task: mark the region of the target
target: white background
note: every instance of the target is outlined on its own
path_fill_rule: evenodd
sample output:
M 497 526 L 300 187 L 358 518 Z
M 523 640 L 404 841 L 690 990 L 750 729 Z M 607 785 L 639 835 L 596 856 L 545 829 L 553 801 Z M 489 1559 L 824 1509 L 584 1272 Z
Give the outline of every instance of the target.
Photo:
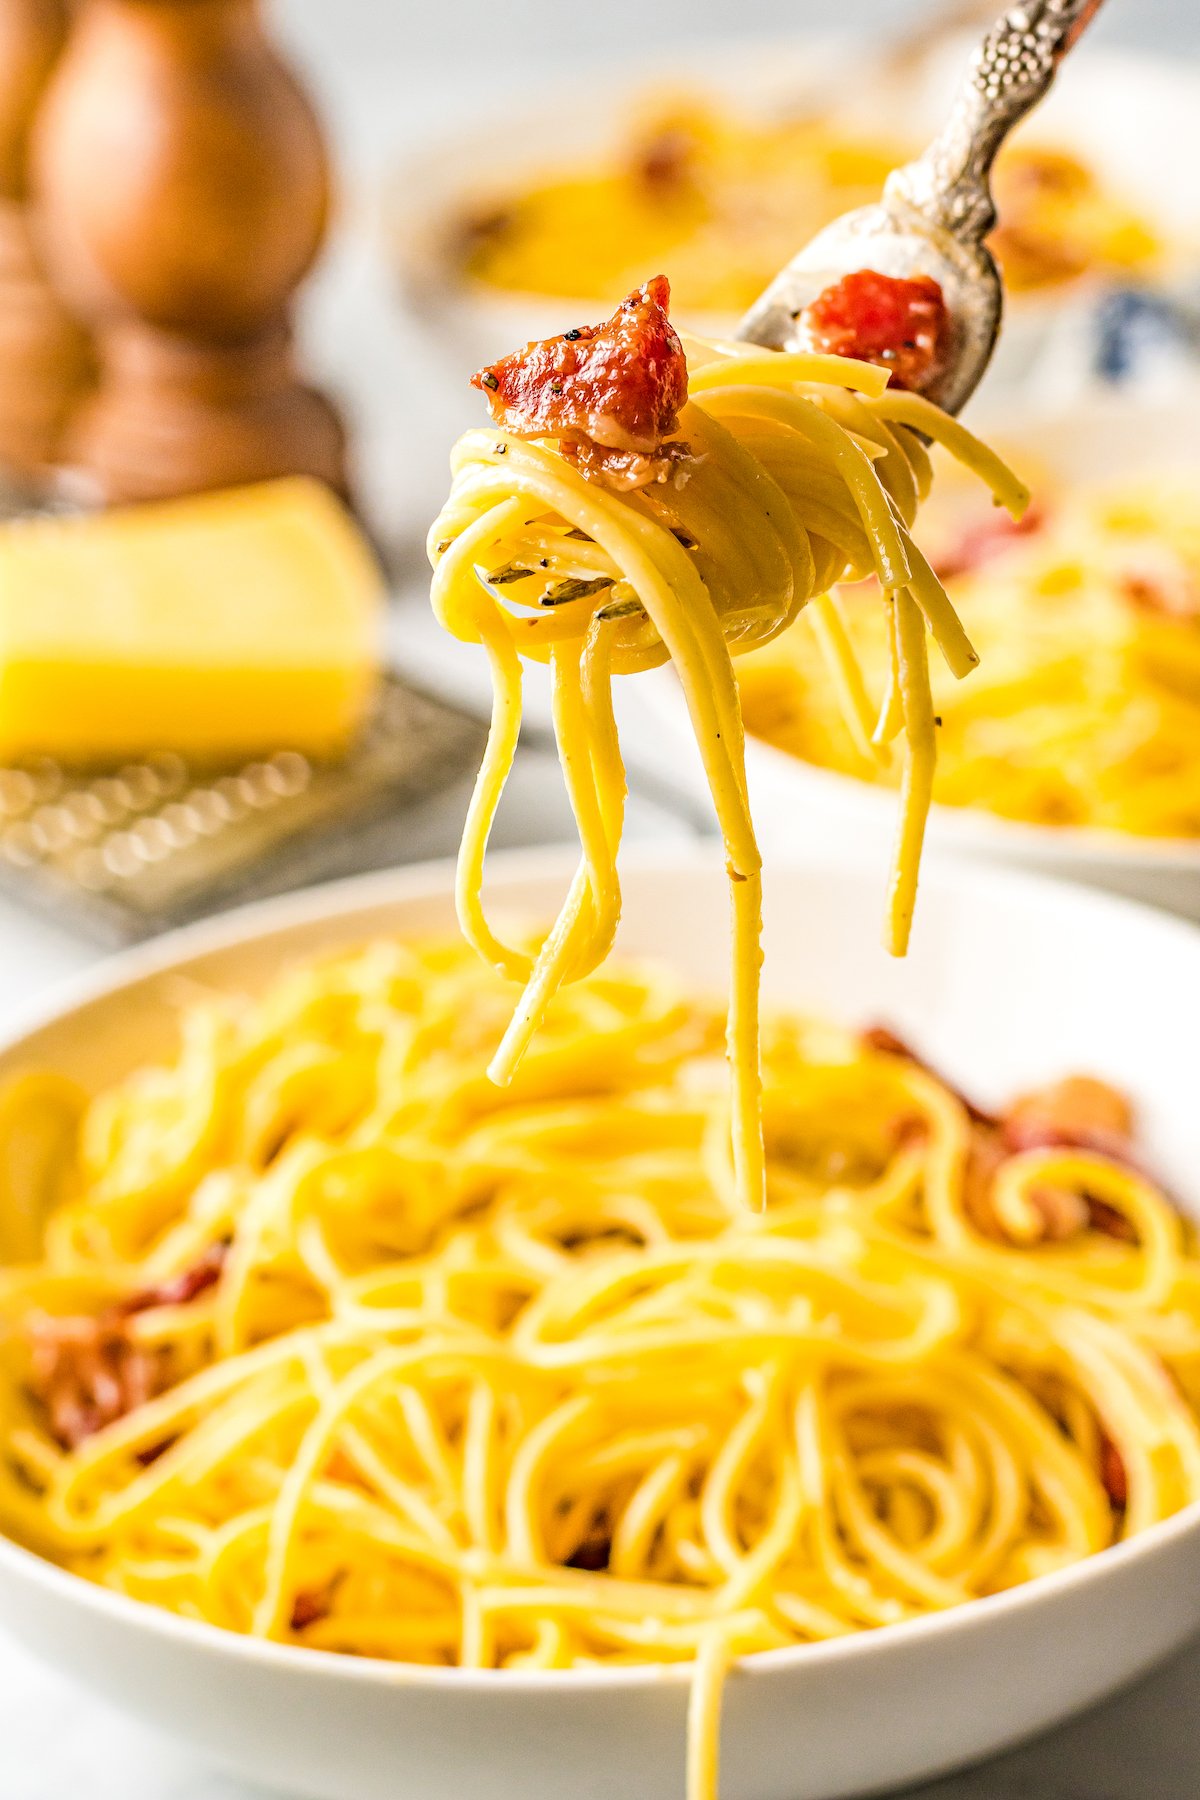
M 934 0 L 758 0 L 590 0 L 458 0 L 458 4 L 430 4 L 428 0 L 275 0 L 273 14 L 296 44 L 310 48 L 317 62 L 349 64 L 357 60 L 430 61 L 444 66 L 448 59 L 492 62 L 500 73 L 515 72 L 532 60 L 572 67 L 597 56 L 616 55 L 625 60 L 640 47 L 668 47 L 682 36 L 773 35 L 790 30 L 885 32 L 935 11 Z M 1110 43 L 1123 43 L 1166 51 L 1200 49 L 1200 10 L 1193 0 L 1109 0 L 1093 31 Z

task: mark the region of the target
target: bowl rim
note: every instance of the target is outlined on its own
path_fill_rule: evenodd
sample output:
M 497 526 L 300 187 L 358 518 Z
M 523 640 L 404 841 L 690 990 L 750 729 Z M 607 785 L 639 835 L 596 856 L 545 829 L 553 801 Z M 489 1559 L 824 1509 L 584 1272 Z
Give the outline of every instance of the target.
M 416 1686 L 458 1693 L 571 1694 L 691 1683 L 693 1664 L 686 1662 L 559 1670 L 479 1670 L 419 1665 L 276 1642 L 189 1618 L 97 1585 L 0 1533 L 0 1573 L 43 1589 L 54 1600 L 78 1605 L 125 1629 L 140 1630 L 196 1652 L 274 1671 L 385 1687 Z M 433 860 L 324 883 L 229 910 L 106 957 L 97 966 L 62 980 L 13 1014 L 0 1035 L 0 1056 L 11 1056 L 31 1036 L 135 985 L 165 974 L 191 960 L 321 924 L 335 925 L 383 905 L 441 904 L 453 910 L 453 862 Z M 1199 1498 L 1135 1536 L 1009 1589 L 894 1624 L 738 1657 L 732 1665 L 740 1679 L 764 1679 L 798 1668 L 872 1662 L 934 1637 L 960 1636 L 1016 1613 L 1026 1612 L 1154 1556 L 1200 1529 Z M 1200 974 L 1200 931 L 1188 922 L 1141 902 L 1021 869 L 948 861 L 927 872 L 929 880 L 963 900 L 982 888 L 1056 916 L 1081 910 L 1108 921 L 1111 930 L 1171 937 Z M 577 860 L 571 849 L 555 846 L 496 853 L 488 867 L 500 890 L 555 878 L 569 884 Z M 687 870 L 719 878 L 723 866 L 718 847 L 710 843 L 634 847 L 623 867 L 643 880 Z M 817 880 L 824 875 L 877 882 L 877 873 L 866 858 L 843 849 L 768 858 L 768 867 Z

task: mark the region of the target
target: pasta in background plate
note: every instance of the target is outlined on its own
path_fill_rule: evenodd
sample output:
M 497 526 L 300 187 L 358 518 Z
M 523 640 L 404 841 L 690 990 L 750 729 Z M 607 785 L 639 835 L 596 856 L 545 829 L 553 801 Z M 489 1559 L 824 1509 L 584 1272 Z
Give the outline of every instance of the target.
M 887 175 L 921 147 L 894 133 L 833 116 L 807 115 L 762 123 L 690 95 L 644 108 L 622 151 L 600 164 L 549 169 L 523 187 L 493 188 L 464 207 L 450 227 L 451 253 L 462 271 L 485 286 L 530 294 L 571 295 L 593 303 L 633 285 L 647 267 L 669 265 L 680 312 L 741 315 L 801 244 L 841 213 L 875 201 Z M 1002 152 L 995 177 L 1000 223 L 991 241 L 1011 292 L 1052 292 L 1084 276 L 1154 276 L 1165 259 L 1156 231 L 1082 159 L 1063 147 L 1017 143 Z
M 971 517 L 941 528 L 931 554 L 979 652 L 982 666 L 964 686 L 933 673 L 933 701 L 941 721 L 933 798 L 945 805 L 982 808 L 1012 819 L 1048 826 L 1096 828 L 1161 839 L 1200 837 L 1200 470 L 1187 472 L 1066 490 L 1042 489 L 1020 531 Z M 797 629 L 739 665 L 739 684 L 748 731 L 803 760 L 869 781 L 899 779 L 897 761 L 864 758 L 829 691 L 820 643 L 802 621 Z M 853 589 L 842 596 L 849 636 L 871 687 L 884 682 L 888 655 L 868 594 Z

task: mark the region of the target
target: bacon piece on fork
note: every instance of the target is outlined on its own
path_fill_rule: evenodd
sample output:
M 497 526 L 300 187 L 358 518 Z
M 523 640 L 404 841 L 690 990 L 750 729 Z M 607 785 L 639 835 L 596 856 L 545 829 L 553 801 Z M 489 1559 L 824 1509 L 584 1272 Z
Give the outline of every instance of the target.
M 688 463 L 689 447 L 674 438 L 688 391 L 686 357 L 668 315 L 669 281 L 659 275 L 628 296 L 604 324 L 574 328 L 551 339 L 535 341 L 473 375 L 471 383 L 485 393 L 495 423 L 518 437 L 557 439 L 563 454 L 587 478 L 622 493 L 669 479 Z
M 800 334 L 805 346 L 815 351 L 868 361 L 889 370 L 891 387 L 922 392 L 944 369 L 953 349 L 953 325 L 940 285 L 927 275 L 905 280 L 867 268 L 850 273 L 817 296 L 799 318 Z

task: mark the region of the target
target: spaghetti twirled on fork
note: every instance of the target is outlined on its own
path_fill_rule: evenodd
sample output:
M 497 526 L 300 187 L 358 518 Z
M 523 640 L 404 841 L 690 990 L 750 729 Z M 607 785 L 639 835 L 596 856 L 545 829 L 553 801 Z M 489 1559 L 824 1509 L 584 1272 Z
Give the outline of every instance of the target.
M 496 688 L 491 735 L 463 836 L 458 882 L 459 915 L 468 938 L 494 966 L 526 988 L 489 1071 L 501 1083 L 516 1069 L 552 993 L 601 964 L 613 941 L 620 909 L 617 863 L 626 786 L 611 702 L 611 678 L 673 662 L 684 691 L 726 849 L 732 893 L 734 948 L 728 1039 L 734 1096 L 734 1170 L 740 1196 L 757 1208 L 763 1195 L 758 1024 L 762 867 L 747 800 L 743 730 L 731 657 L 773 639 L 811 605 L 835 680 L 863 747 L 906 734 L 907 752 L 887 930 L 889 948 L 902 955 L 908 940 L 936 752 L 927 653 L 929 631 L 955 675 L 966 675 L 977 660 L 959 620 L 909 531 L 931 479 L 925 439 L 937 441 L 975 470 L 1015 515 L 1027 493 L 987 447 L 917 394 L 888 389 L 888 369 L 838 356 L 691 342 L 686 353 L 666 319 L 667 284 L 660 278 L 627 300 L 609 323 L 531 346 L 480 376 L 500 425 L 468 432 L 454 449 L 452 493 L 430 532 L 434 609 L 450 633 L 486 648 Z M 500 939 L 483 907 L 484 853 L 520 732 L 523 658 L 550 664 L 556 730 L 583 858 L 559 918 L 535 956 Z M 873 718 L 833 593 L 836 583 L 876 574 L 889 616 L 892 674 L 878 719 Z

